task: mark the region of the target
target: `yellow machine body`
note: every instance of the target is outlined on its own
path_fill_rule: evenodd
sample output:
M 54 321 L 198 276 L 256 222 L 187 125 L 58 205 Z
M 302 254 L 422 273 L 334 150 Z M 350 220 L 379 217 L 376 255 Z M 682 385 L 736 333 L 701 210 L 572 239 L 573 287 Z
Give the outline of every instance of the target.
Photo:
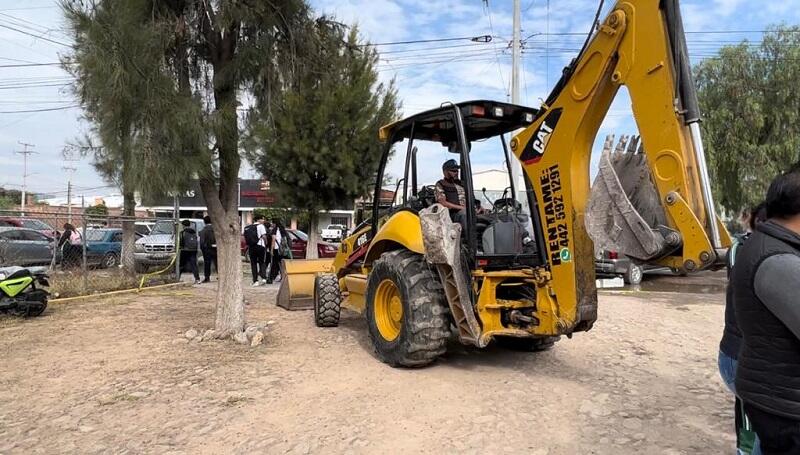
M 618 1 L 530 124 L 510 140 L 510 150 L 521 163 L 535 198 L 543 244 L 537 246 L 544 259 L 540 266 L 519 266 L 503 270 L 485 267 L 479 257 L 467 273 L 467 285 L 475 299 L 469 304 L 453 302 L 457 282 L 439 268 L 442 289 L 431 285 L 425 292 L 447 294 L 452 321 L 458 328 L 461 341 L 483 347 L 496 337 L 543 339 L 591 329 L 597 315 L 597 296 L 595 284 L 594 245 L 587 232 L 585 212 L 590 193 L 589 168 L 592 144 L 614 98 L 621 86 L 627 87 L 654 185 L 666 213 L 668 229 L 680 234 L 681 246 L 651 261 L 660 265 L 690 272 L 717 266 L 721 255 L 731 242 L 728 234 L 708 203 L 706 171 L 697 156 L 704 157 L 676 94 L 680 70 L 670 38 L 682 37 L 682 24 L 677 29 L 660 1 L 654 0 L 624 0 Z M 380 258 L 390 258 L 398 265 L 408 264 L 418 276 L 432 277 L 413 258 L 427 257 L 420 215 L 413 210 L 401 210 L 378 216 L 375 208 L 374 229 L 368 224 L 343 241 L 334 262 L 287 267 L 293 295 L 313 295 L 313 273 L 322 272 L 336 275 L 345 305 L 376 320 L 371 335 L 382 360 L 393 365 L 417 366 L 436 357 L 437 350 L 421 361 L 411 350 L 395 357 L 406 337 L 402 324 L 410 321 L 408 314 L 417 303 L 404 301 L 401 310 L 396 306 L 403 295 L 414 295 L 415 280 L 397 284 L 396 269 L 376 266 Z M 405 124 L 401 121 L 382 127 L 379 138 L 389 142 Z M 506 298 L 501 296 L 515 295 L 514 286 L 536 290 L 529 298 Z M 515 313 L 515 322 L 509 322 L 508 314 Z M 431 322 L 442 316 L 433 312 Z M 294 279 L 304 280 L 295 288 Z M 439 321 L 429 326 L 444 327 Z

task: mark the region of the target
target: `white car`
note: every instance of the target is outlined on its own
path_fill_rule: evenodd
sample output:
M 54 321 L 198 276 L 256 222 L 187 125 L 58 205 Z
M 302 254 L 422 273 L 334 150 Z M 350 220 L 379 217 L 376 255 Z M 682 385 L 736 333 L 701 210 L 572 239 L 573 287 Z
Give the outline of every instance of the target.
M 336 224 L 330 224 L 326 228 L 322 230 L 321 235 L 322 240 L 328 242 L 339 242 L 343 239 L 346 234 L 346 229 L 347 229 L 344 225 Z

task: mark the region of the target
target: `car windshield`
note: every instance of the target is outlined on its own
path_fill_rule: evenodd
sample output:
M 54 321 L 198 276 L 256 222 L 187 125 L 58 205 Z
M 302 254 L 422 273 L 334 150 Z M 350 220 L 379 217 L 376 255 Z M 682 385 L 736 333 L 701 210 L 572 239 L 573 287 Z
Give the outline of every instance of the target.
M 302 231 L 296 230 L 292 231 L 295 235 L 297 237 L 301 240 L 306 241 L 308 241 L 308 237 L 307 234 Z
M 53 230 L 53 228 L 45 223 L 41 221 L 33 219 L 22 220 L 23 227 L 36 230 Z
M 86 233 L 86 240 L 89 242 L 97 242 L 102 241 L 104 240 L 106 231 L 100 230 L 87 230 Z
M 169 220 L 164 220 L 162 221 L 157 221 L 152 229 L 151 234 L 173 234 L 173 221 Z

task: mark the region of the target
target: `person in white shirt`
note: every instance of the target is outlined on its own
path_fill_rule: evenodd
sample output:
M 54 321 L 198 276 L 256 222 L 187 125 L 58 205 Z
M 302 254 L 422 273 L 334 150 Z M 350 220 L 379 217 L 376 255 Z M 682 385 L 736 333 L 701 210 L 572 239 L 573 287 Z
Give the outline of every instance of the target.
M 281 242 L 284 237 L 288 243 L 288 238 L 285 229 L 279 219 L 272 219 L 273 226 L 270 232 L 271 234 L 271 247 L 269 252 L 271 255 L 271 261 L 269 277 L 266 283 L 272 283 L 275 279 L 280 271 L 280 264 L 283 258 L 281 250 Z
M 245 239 L 248 245 L 248 252 L 250 258 L 253 286 L 258 286 L 266 283 L 267 279 L 267 247 L 268 232 L 264 223 L 265 221 L 263 215 L 256 215 L 254 219 L 254 223 L 245 228 Z

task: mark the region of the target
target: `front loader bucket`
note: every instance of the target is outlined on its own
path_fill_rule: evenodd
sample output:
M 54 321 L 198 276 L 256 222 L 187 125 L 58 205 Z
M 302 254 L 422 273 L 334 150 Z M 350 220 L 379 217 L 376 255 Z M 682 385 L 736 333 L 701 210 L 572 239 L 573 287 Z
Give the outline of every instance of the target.
M 281 262 L 281 285 L 278 292 L 277 305 L 288 310 L 302 310 L 313 309 L 314 284 L 316 275 L 320 273 L 329 273 L 333 271 L 333 259 L 310 259 L 308 260 L 285 260 Z
M 628 137 L 622 136 L 613 153 L 611 151 L 614 140 L 613 136 L 608 136 L 600 160 L 598 173 L 593 184 L 586 210 L 586 229 L 595 244 L 595 249 L 615 251 L 641 261 L 647 261 L 662 256 L 677 246 L 676 233 L 666 227 L 666 215 L 653 182 L 647 162 L 639 144 L 638 138 L 632 138 L 628 144 Z

